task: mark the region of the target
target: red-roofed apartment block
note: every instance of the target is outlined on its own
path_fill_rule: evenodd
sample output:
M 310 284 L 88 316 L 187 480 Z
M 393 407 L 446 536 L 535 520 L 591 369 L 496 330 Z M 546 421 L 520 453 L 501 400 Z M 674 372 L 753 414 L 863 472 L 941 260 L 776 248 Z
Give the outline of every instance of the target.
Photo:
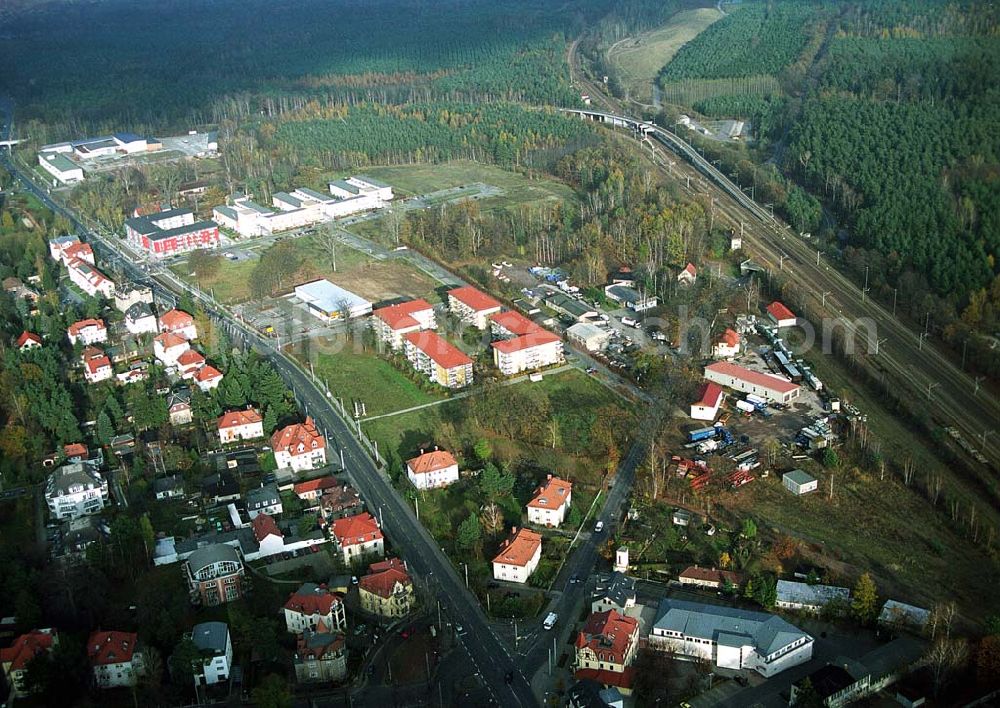
M 500 340 L 492 343 L 495 366 L 505 375 L 509 376 L 526 371 L 564 362 L 563 343 L 559 336 L 541 327 L 518 312 L 509 311 L 490 315 L 492 333 Z
M 421 298 L 380 308 L 373 311 L 373 327 L 379 339 L 389 344 L 395 351 L 403 348 L 403 336 L 412 332 L 436 329 L 436 321 L 434 311 L 431 305 Z
M 727 362 L 715 362 L 705 367 L 704 378 L 710 381 L 735 390 L 760 396 L 772 401 L 786 403 L 798 397 L 800 392 L 799 386 L 779 376 L 755 371 Z
M 342 631 L 346 626 L 346 614 L 344 604 L 339 595 L 329 590 L 326 585 L 306 582 L 290 595 L 283 608 L 287 631 L 296 634 L 308 630 L 316 630 L 321 622 L 327 631 Z
M 417 489 L 429 489 L 447 486 L 459 480 L 459 472 L 457 462 L 451 452 L 435 449 L 426 453 L 421 450 L 420 455 L 407 461 L 406 469 L 408 478 Z
M 699 387 L 698 396 L 698 400 L 692 403 L 690 409 L 690 417 L 699 420 L 703 420 L 714 421 L 718 415 L 719 409 L 724 399 L 724 394 L 722 388 L 718 384 L 711 382 L 706 382 Z
M 87 654 L 92 667 L 96 686 L 100 688 L 109 688 L 135 686 L 140 676 L 144 674 L 145 670 L 143 653 L 138 649 L 138 639 L 135 633 L 112 631 L 95 631 L 90 636 L 87 643 Z
M 262 419 L 255 409 L 249 408 L 245 410 L 230 411 L 221 416 L 218 423 L 220 442 L 225 444 L 241 440 L 250 440 L 264 437 Z
M 720 359 L 730 359 L 739 355 L 741 339 L 739 334 L 731 328 L 727 328 L 721 336 L 713 345 L 712 353 L 715 358 Z
M 519 529 L 515 527 L 512 531 L 512 535 L 504 541 L 497 556 L 492 560 L 494 579 L 521 583 L 525 583 L 536 568 L 540 559 L 542 539 L 540 534 L 525 528 Z
M 548 474 L 546 483 L 538 488 L 535 495 L 527 504 L 527 514 L 529 522 L 543 526 L 558 527 L 564 520 L 571 504 L 572 492 L 572 483 Z
M 106 298 L 113 298 L 116 286 L 114 282 L 90 263 L 77 258 L 71 258 L 66 265 L 70 280 L 89 296 L 95 297 L 99 294 Z
M 501 305 L 498 301 L 471 286 L 465 286 L 448 291 L 448 302 L 449 310 L 464 322 L 476 327 L 481 330 L 485 330 L 489 325 L 489 316 L 500 311 Z
M 376 521 L 368 512 L 335 520 L 330 528 L 338 549 L 342 554 L 345 564 L 349 566 L 354 562 L 374 557 L 380 558 L 384 556 L 384 537 Z
M 12 644 L 8 647 L 0 649 L 0 665 L 7 680 L 7 684 L 12 687 L 15 696 L 20 697 L 27 695 L 24 684 L 25 670 L 29 662 L 38 655 L 44 652 L 50 652 L 58 643 L 58 638 L 54 629 L 33 630 L 16 638 Z
M 187 340 L 183 337 L 177 334 L 170 332 L 165 332 L 156 336 L 153 340 L 154 357 L 168 368 L 177 365 L 178 361 L 182 354 L 190 350 L 190 346 Z
M 272 437 L 271 444 L 278 469 L 291 469 L 295 471 L 311 470 L 326 465 L 326 446 L 325 439 L 318 431 L 312 418 L 308 416 L 304 423 L 290 425 L 275 432 Z
M 795 315 L 789 308 L 779 301 L 775 301 L 767 306 L 766 310 L 769 318 L 778 328 L 794 326 L 798 323 Z
M 473 384 L 473 362 L 469 357 L 432 331 L 428 331 L 412 332 L 404 336 L 404 350 L 407 358 L 416 370 L 426 375 L 433 382 L 447 388 L 460 388 Z
M 607 611 L 591 614 L 583 630 L 578 634 L 575 644 L 575 676 L 579 679 L 595 680 L 606 686 L 615 686 L 625 695 L 630 694 L 633 679 L 631 665 L 637 652 L 639 636 L 638 619 L 623 615 L 612 609 Z

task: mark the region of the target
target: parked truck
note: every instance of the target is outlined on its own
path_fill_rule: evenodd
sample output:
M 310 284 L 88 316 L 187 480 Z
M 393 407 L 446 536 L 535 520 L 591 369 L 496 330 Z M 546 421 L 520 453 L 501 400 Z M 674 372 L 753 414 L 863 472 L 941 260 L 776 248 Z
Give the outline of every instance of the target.
M 752 414 L 755 410 L 755 406 L 751 403 L 747 401 L 739 400 L 736 402 L 736 406 L 739 410 L 749 414 Z
M 690 431 L 688 434 L 688 438 L 689 442 L 697 442 L 715 437 L 719 429 L 715 427 L 707 427 Z

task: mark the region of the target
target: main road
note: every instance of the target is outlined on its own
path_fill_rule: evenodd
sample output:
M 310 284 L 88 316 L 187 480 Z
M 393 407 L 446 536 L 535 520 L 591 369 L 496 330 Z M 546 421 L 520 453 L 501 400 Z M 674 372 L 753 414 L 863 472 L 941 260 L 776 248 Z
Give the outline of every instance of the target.
M 0 151 L 0 164 L 19 179 L 21 185 L 56 213 L 65 216 L 83 237 L 99 248 L 131 281 L 151 283 L 160 296 L 175 297 L 184 289 L 203 305 L 207 314 L 230 334 L 235 344 L 256 349 L 270 360 L 306 410 L 342 449 L 346 467 L 364 495 L 369 508 L 378 516 L 385 532 L 397 552 L 406 559 L 413 573 L 429 582 L 453 622 L 463 628 L 458 637 L 499 705 L 533 707 L 536 701 L 527 680 L 515 664 L 508 649 L 491 628 L 475 597 L 410 508 L 394 491 L 386 475 L 382 473 L 323 391 L 283 353 L 274 349 L 269 342 L 234 318 L 201 293 L 164 271 L 142 269 L 118 239 L 109 238 L 87 227 L 76 215 L 59 204 L 16 166 L 8 151 Z M 9 103 L 0 102 L 0 111 L 7 113 L 2 139 L 7 139 L 11 130 L 12 117 Z

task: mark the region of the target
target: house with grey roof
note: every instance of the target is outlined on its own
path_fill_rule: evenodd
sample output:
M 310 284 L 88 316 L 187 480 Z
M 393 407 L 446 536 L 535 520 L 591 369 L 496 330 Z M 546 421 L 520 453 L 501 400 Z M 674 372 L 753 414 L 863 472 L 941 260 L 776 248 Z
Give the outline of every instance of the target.
M 224 623 L 216 621 L 199 623 L 193 627 L 189 638 L 193 641 L 199 652 L 201 659 L 198 665 L 194 666 L 194 679 L 196 685 L 211 685 L 228 680 L 233 658 L 233 650 L 228 626 Z
M 86 515 L 99 513 L 109 500 L 108 480 L 98 471 L 98 464 L 91 460 L 79 460 L 65 464 L 51 473 L 47 481 L 44 494 L 50 514 L 56 520 L 74 519 Z
M 930 612 L 926 609 L 889 599 L 885 602 L 878 618 L 879 624 L 896 629 L 906 629 L 919 632 L 925 627 L 930 617 Z
M 592 598 L 592 613 L 604 612 L 613 609 L 624 615 L 627 609 L 634 607 L 636 603 L 636 580 L 620 572 L 614 572 L 607 578 L 599 578 Z
M 152 484 L 155 500 L 161 500 L 184 496 L 184 485 L 182 476 L 179 474 L 175 474 L 164 477 L 154 479 Z
M 850 599 L 850 590 L 846 588 L 819 584 L 813 584 L 784 580 L 778 580 L 776 590 L 776 606 L 783 609 L 799 610 L 818 614 L 829 602 L 840 601 L 847 603 Z
M 748 669 L 756 671 L 765 677 L 771 677 L 789 668 L 807 662 L 812 656 L 814 638 L 777 616 L 771 614 L 667 598 L 661 601 L 649 639 L 649 646 L 672 652 L 679 657 L 710 661 L 714 666 L 736 670 Z
M 276 484 L 262 484 L 260 487 L 249 490 L 246 494 L 246 505 L 248 514 L 251 520 L 261 513 L 265 513 L 271 515 L 281 514 L 283 511 L 282 501 Z

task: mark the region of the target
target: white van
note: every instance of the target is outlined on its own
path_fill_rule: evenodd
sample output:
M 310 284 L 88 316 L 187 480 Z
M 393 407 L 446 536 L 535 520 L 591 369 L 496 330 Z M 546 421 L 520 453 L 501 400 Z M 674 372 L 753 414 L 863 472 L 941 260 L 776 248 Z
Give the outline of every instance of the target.
M 557 613 L 549 612 L 543 623 L 543 628 L 546 630 L 551 630 L 555 625 L 558 619 Z
M 638 326 L 638 321 L 630 316 L 625 316 L 621 318 L 622 324 L 626 326 L 634 327 Z

